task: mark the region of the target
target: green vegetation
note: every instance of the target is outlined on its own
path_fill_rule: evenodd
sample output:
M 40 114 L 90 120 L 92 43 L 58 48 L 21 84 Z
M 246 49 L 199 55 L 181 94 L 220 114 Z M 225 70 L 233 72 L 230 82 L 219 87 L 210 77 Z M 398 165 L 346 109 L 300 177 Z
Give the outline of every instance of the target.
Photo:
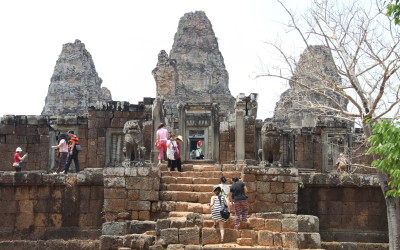
M 372 131 L 373 135 L 369 137 L 369 141 L 372 145 L 368 152 L 378 155 L 379 159 L 373 161 L 372 166 L 376 167 L 379 171 L 388 175 L 389 179 L 388 184 L 390 188 L 385 195 L 387 197 L 400 197 L 400 128 L 400 122 L 394 123 L 389 122 L 385 120 L 380 122 L 373 124 L 373 129 Z
M 394 21 L 396 25 L 400 25 L 400 0 L 390 0 L 386 1 L 385 0 L 385 4 L 387 2 L 387 15 L 394 18 Z

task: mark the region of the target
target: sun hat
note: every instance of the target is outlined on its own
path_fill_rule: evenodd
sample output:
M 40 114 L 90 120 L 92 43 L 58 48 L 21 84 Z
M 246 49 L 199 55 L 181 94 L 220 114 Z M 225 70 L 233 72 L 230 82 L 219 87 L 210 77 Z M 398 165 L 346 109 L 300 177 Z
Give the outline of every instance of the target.
M 181 141 L 183 141 L 183 137 L 180 135 L 178 135 L 177 138 L 178 139 Z
M 213 187 L 212 192 L 215 192 L 218 188 L 221 192 L 221 187 L 218 185 L 217 185 Z
M 22 152 L 22 151 L 21 147 L 17 147 L 16 150 L 16 152 Z

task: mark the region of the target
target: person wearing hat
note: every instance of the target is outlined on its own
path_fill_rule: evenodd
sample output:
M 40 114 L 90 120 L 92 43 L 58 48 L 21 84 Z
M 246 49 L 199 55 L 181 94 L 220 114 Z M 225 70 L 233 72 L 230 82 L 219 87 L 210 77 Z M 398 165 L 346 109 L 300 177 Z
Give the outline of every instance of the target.
M 168 132 L 166 128 L 165 127 L 164 123 L 160 123 L 156 134 L 156 141 L 159 142 L 160 145 L 158 157 L 158 164 L 161 164 L 161 162 L 163 158 L 164 153 L 166 153 L 167 149 Z
M 246 194 L 247 192 L 247 188 L 243 182 L 239 181 L 238 177 L 233 177 L 232 180 L 233 183 L 230 188 L 230 201 L 234 203 L 235 215 L 234 225 L 235 230 L 240 228 L 240 222 L 247 222 L 247 218 L 249 209 L 249 207 L 247 199 L 248 198 Z
M 203 142 L 199 140 L 196 145 L 197 145 L 196 152 L 195 150 L 196 159 L 204 159 L 204 155 L 203 155 L 201 147 L 202 143 Z
M 22 151 L 21 147 L 17 147 L 16 149 L 16 153 L 14 154 L 14 158 L 13 167 L 15 167 L 16 172 L 20 172 L 22 169 L 22 165 L 24 160 L 28 155 L 28 153 L 24 154 L 25 155 L 21 157 L 21 153 Z
M 227 219 L 222 218 L 221 214 L 221 210 L 226 206 L 230 211 L 230 206 L 226 199 L 225 198 L 221 193 L 221 187 L 217 185 L 213 187 L 213 191 L 212 191 L 214 194 L 211 198 L 210 204 L 211 208 L 211 216 L 214 222 L 213 228 L 216 228 L 217 223 L 219 224 L 219 228 L 221 233 L 221 243 L 223 243 L 224 239 L 224 225 L 227 220 Z

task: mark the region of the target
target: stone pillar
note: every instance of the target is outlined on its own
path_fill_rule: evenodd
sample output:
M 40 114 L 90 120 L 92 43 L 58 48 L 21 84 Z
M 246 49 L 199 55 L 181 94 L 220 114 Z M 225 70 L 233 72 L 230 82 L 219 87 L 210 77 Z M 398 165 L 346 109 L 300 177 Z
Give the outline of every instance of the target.
M 154 145 L 156 138 L 157 130 L 158 126 L 162 120 L 162 110 L 163 100 L 159 97 L 158 97 L 154 100 L 153 105 L 152 112 L 153 130 L 151 144 L 150 161 L 154 163 L 154 162 L 158 162 L 158 158 L 159 149 Z
M 236 109 L 235 113 L 236 115 L 236 121 L 235 142 L 235 148 L 236 150 L 235 155 L 235 159 L 237 163 L 241 163 L 244 162 L 245 158 L 245 123 L 244 118 L 245 114 L 245 110 L 241 109 Z
M 185 109 L 186 111 L 185 104 L 179 102 L 178 107 L 179 118 L 178 122 L 179 130 L 179 134 L 182 135 L 183 139 L 183 140 L 180 145 L 181 145 L 181 160 L 182 162 L 186 160 L 187 158 L 187 143 L 188 139 L 186 135 L 187 135 L 186 130 L 186 114 Z

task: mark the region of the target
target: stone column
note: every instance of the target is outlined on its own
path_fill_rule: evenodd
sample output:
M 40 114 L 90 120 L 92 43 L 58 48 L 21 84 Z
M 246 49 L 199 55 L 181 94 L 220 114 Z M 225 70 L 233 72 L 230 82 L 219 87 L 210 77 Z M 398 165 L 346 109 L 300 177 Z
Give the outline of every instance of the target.
M 150 161 L 154 163 L 154 162 L 158 162 L 158 158 L 159 149 L 154 145 L 156 138 L 157 130 L 158 126 L 162 120 L 162 106 L 163 102 L 161 98 L 157 97 L 154 101 L 153 103 L 152 114 L 153 126 L 153 130 L 151 144 Z
M 236 116 L 236 120 L 235 141 L 235 148 L 236 150 L 235 155 L 235 159 L 237 163 L 240 163 L 244 162 L 245 158 L 245 123 L 244 118 L 245 114 L 245 110 L 237 108 L 235 112 Z
M 185 104 L 179 102 L 178 107 L 179 119 L 178 123 L 179 127 L 179 134 L 182 135 L 183 139 L 183 140 L 180 145 L 181 145 L 181 160 L 182 162 L 186 160 L 187 158 L 187 139 L 188 139 L 186 135 L 187 135 L 186 130 L 186 114 L 185 109 L 186 111 Z

